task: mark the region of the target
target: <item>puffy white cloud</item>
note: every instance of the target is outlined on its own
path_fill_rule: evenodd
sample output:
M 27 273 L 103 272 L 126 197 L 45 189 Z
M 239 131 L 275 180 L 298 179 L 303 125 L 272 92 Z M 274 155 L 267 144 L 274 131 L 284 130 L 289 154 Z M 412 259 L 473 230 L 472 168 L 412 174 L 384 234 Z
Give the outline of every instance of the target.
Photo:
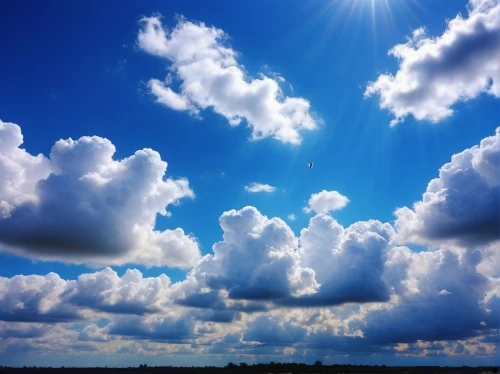
M 293 221 L 296 219 L 295 215 L 293 214 L 291 214 L 287 216 L 288 220 Z
M 11 278 L 0 277 L 0 320 L 15 322 L 42 322 L 47 323 L 66 322 L 79 320 L 83 318 L 77 311 L 77 309 L 65 303 L 61 300 L 61 296 L 67 286 L 67 282 L 54 273 L 50 273 L 45 276 L 33 275 L 26 276 L 22 275 L 17 275 Z
M 278 302 L 287 305 L 310 306 L 320 306 L 337 305 L 351 302 L 362 303 L 366 302 L 387 301 L 390 293 L 382 279 L 384 268 L 382 258 L 383 254 L 387 250 L 394 231 L 391 225 L 372 220 L 364 222 L 357 222 L 345 229 L 330 216 L 323 214 L 318 214 L 310 220 L 309 227 L 301 230 L 299 254 L 301 266 L 315 270 L 315 280 L 321 285 L 317 293 L 296 298 L 291 298 Z
M 443 35 L 434 38 L 425 36 L 425 28 L 416 29 L 407 43 L 397 45 L 388 52 L 399 60 L 399 69 L 395 76 L 391 74 L 381 74 L 376 81 L 368 84 L 365 93 L 365 98 L 379 93 L 381 108 L 390 110 L 395 117 L 391 125 L 401 122 L 410 114 L 418 120 L 426 120 L 437 122 L 453 114 L 452 106 L 458 102 L 474 99 L 484 92 L 500 98 L 500 16 L 500 0 L 470 0 L 468 6 L 468 17 L 464 18 L 460 15 L 447 22 L 447 28 Z
M 297 246 L 297 239 L 285 222 L 278 218 L 268 218 L 252 207 L 246 207 L 238 211 L 234 210 L 223 213 L 219 221 L 224 233 L 224 241 L 216 243 L 213 247 L 214 255 L 208 254 L 199 262 L 189 274 L 182 288 L 190 293 L 194 290 L 204 287 L 227 290 L 229 298 L 265 301 L 288 296 L 314 292 L 317 286 L 314 280 L 314 272 L 309 269 L 304 269 L 300 266 L 298 256 L 295 250 Z
M 78 336 L 78 340 L 81 341 L 102 342 L 106 342 L 112 339 L 108 336 L 104 328 L 99 328 L 95 323 L 91 323 L 84 327 L 80 332 Z
M 168 300 L 168 291 L 170 284 L 170 278 L 163 274 L 157 277 L 144 278 L 141 272 L 136 269 L 128 269 L 120 279 L 117 273 L 108 267 L 102 271 L 93 273 L 83 274 L 79 276 L 77 281 L 72 283 L 66 290 L 63 296 L 67 302 L 83 307 L 111 313 L 124 314 L 133 314 L 140 315 L 154 313 L 161 311 L 164 305 Z
M 324 190 L 320 192 L 312 194 L 308 202 L 308 206 L 303 208 L 306 213 L 314 212 L 319 213 L 327 213 L 333 211 L 339 210 L 345 207 L 349 203 L 349 199 L 345 196 L 336 191 L 328 191 Z
M 50 160 L 41 155 L 34 157 L 18 147 L 23 139 L 18 125 L 1 123 L 0 140 L 4 146 L 0 150 L 0 199 L 3 213 L 0 219 L 0 250 L 14 254 L 44 260 L 56 260 L 73 263 L 85 263 L 93 266 L 122 265 L 128 263 L 138 263 L 151 266 L 191 267 L 200 257 L 197 240 L 180 229 L 158 231 L 154 229 L 157 214 L 168 215 L 166 208 L 170 204 L 178 205 L 181 199 L 195 197 L 187 179 L 163 179 L 168 165 L 155 150 L 147 149 L 140 150 L 130 157 L 120 160 L 114 160 L 115 147 L 109 140 L 95 136 L 57 141 L 51 150 Z
M 391 302 L 343 306 L 332 309 L 318 308 L 283 308 L 262 312 L 246 317 L 233 310 L 223 309 L 214 291 L 204 292 L 208 296 L 197 304 L 206 307 L 206 313 L 184 309 L 171 304 L 145 316 L 128 316 L 127 299 L 144 305 L 144 310 L 151 311 L 141 299 L 139 293 L 145 293 L 150 305 L 154 305 L 158 297 L 149 297 L 148 288 L 162 282 L 164 277 L 142 278 L 137 271 L 129 271 L 118 282 L 115 274 L 109 270 L 86 275 L 77 281 L 63 281 L 55 275 L 23 277 L 24 284 L 29 285 L 30 292 L 14 292 L 21 296 L 12 302 L 6 298 L 0 299 L 0 310 L 6 310 L 9 304 L 27 303 L 32 295 L 37 295 L 39 305 L 48 305 L 47 310 L 67 310 L 74 307 L 73 289 L 80 288 L 89 294 L 94 284 L 97 292 L 80 299 L 77 306 L 119 315 L 108 315 L 112 322 L 102 328 L 91 322 L 79 331 L 57 325 L 0 323 L 0 350 L 12 352 L 42 350 L 46 352 L 98 351 L 112 355 L 132 341 L 142 342 L 130 354 L 144 351 L 153 354 L 169 353 L 210 354 L 246 354 L 267 357 L 275 352 L 275 347 L 288 348 L 300 355 L 313 352 L 330 356 L 336 355 L 389 354 L 401 349 L 402 354 L 431 356 L 435 349 L 439 349 L 442 355 L 478 355 L 489 358 L 494 350 L 500 305 L 500 282 L 480 274 L 476 269 L 481 260 L 481 253 L 471 250 L 459 255 L 448 250 L 415 253 L 404 247 L 385 249 L 386 239 L 376 238 L 375 231 L 382 238 L 391 234 L 388 226 L 375 222 L 358 222 L 354 226 L 343 229 L 329 216 L 318 216 L 308 229 L 303 230 L 301 241 L 317 248 L 320 256 L 337 258 L 326 262 L 323 272 L 305 252 L 299 255 L 318 270 L 318 280 L 333 279 L 342 283 L 344 278 L 337 273 L 331 277 L 326 268 L 336 261 L 340 263 L 334 272 L 347 264 L 337 249 L 329 253 L 328 242 L 348 253 L 357 272 L 372 269 L 377 274 L 378 261 L 372 261 L 382 253 L 384 270 L 383 279 L 392 292 Z M 42 287 L 45 291 L 40 293 L 36 287 L 49 282 L 51 277 L 61 284 L 53 283 L 56 297 L 47 291 L 49 287 Z M 372 277 L 350 285 L 351 291 L 377 280 Z M 24 321 L 45 322 L 36 307 L 32 316 Z M 15 289 L 12 284 L 1 284 L 0 290 Z M 53 315 L 50 322 L 68 322 L 68 319 L 55 319 Z M 455 342 L 458 338 L 464 347 L 462 352 Z M 213 325 L 196 321 L 216 321 Z M 165 294 L 163 301 L 168 302 L 169 295 Z M 162 342 L 162 348 L 151 343 Z M 21 276 L 10 278 L 19 282 Z M 188 304 L 195 307 L 194 298 Z M 109 308 L 109 303 L 114 303 L 116 308 Z M 103 309 L 104 299 L 109 300 Z M 339 297 L 337 292 L 329 296 Z M 19 317 L 8 321 L 19 321 Z
M 276 191 L 276 187 L 272 186 L 268 184 L 264 184 L 256 182 L 254 182 L 249 185 L 247 185 L 243 188 L 247 191 L 253 193 L 264 192 L 268 193 Z
M 55 274 L 0 278 L 0 319 L 9 323 L 0 323 L 0 352 L 105 352 L 112 355 L 141 354 L 147 355 L 184 354 L 206 355 L 223 354 L 225 358 L 246 356 L 270 361 L 269 357 L 296 359 L 375 354 L 384 357 L 441 357 L 495 359 L 498 349 L 498 335 L 500 308 L 500 283 L 498 271 L 498 240 L 491 236 L 479 241 L 463 234 L 432 239 L 433 246 L 451 243 L 450 247 L 418 252 L 394 244 L 395 230 L 390 224 L 370 220 L 343 227 L 329 215 L 322 213 L 313 216 L 297 238 L 283 220 L 264 216 L 252 206 L 223 213 L 219 220 L 224 238 L 213 246 L 213 252 L 200 259 L 183 281 L 171 284 L 167 276 L 146 278 L 137 270 L 129 270 L 121 277 L 111 269 L 82 275 L 76 280 L 64 281 Z M 464 151 L 441 169 L 440 177 L 430 183 L 421 206 L 428 205 L 413 212 L 427 230 L 429 224 L 449 224 L 444 213 L 459 220 L 468 216 L 456 212 L 471 212 L 474 218 L 489 217 L 485 196 L 493 195 L 492 189 L 498 188 L 497 164 L 500 129 L 494 136 L 484 139 L 479 146 Z M 73 169 L 65 171 L 64 162 L 52 161 L 58 173 L 84 172 L 100 162 L 98 157 L 92 163 L 80 163 Z M 424 229 L 415 234 L 420 243 L 430 240 Z M 94 144 L 94 153 L 104 152 L 105 142 Z M 110 321 L 107 326 L 99 327 L 96 322 L 104 317 Z M 476 194 L 466 194 L 471 184 Z M 440 191 L 445 197 L 435 198 L 433 194 Z M 438 212 L 440 219 L 434 219 L 430 213 Z M 398 224 L 399 240 L 404 226 Z M 82 329 L 80 319 L 88 320 Z
M 9 278 L 0 277 L 0 320 L 8 321 L 56 323 L 73 321 L 90 318 L 88 311 L 103 312 L 113 314 L 129 314 L 142 315 L 158 313 L 166 309 L 166 305 L 172 305 L 170 297 L 170 279 L 163 274 L 156 277 L 144 278 L 141 272 L 136 269 L 128 269 L 121 278 L 110 267 L 98 272 L 81 274 L 77 280 L 64 280 L 54 273 L 50 273 L 44 276 L 40 275 L 20 275 Z
M 238 53 L 224 43 L 227 36 L 222 30 L 214 27 L 207 27 L 204 23 L 188 21 L 180 17 L 176 26 L 169 33 L 163 26 L 159 17 L 145 17 L 141 21 L 143 27 L 138 32 L 137 45 L 147 53 L 165 58 L 171 62 L 170 72 L 174 79 L 180 81 L 179 92 L 175 92 L 170 86 L 173 82 L 170 74 L 164 82 L 152 78 L 148 83 L 151 92 L 157 97 L 157 101 L 175 110 L 186 111 L 197 114 L 202 109 L 210 108 L 227 119 L 231 126 L 237 126 L 244 118 L 252 130 L 251 138 L 255 140 L 270 137 L 274 138 L 284 143 L 299 144 L 302 140 L 300 132 L 304 130 L 316 130 L 319 119 L 310 111 L 310 104 L 306 99 L 298 97 L 285 97 L 280 87 L 281 79 L 273 79 L 263 75 L 256 79 L 249 77 L 242 66 L 236 60 Z
M 434 179 L 429 183 L 421 201 L 415 203 L 412 209 L 405 207 L 396 210 L 397 239 L 401 242 L 410 242 L 433 246 L 450 245 L 454 246 L 467 247 L 492 244 L 500 239 L 500 168 L 500 128 L 497 128 L 495 135 L 483 139 L 480 144 L 453 156 L 450 162 L 444 165 L 440 170 L 438 178 Z
M 482 256 L 482 261 L 479 263 L 477 268 L 479 272 L 487 276 L 491 277 L 500 278 L 500 243 L 498 241 L 490 245 L 481 248 Z
M 30 154 L 20 147 L 23 142 L 23 136 L 20 127 L 14 123 L 4 122 L 0 120 L 0 219 L 8 218 L 12 210 L 16 207 L 28 202 L 38 202 L 38 197 L 35 192 L 36 183 L 41 179 L 45 178 L 51 173 L 50 161 L 41 154 L 34 156 Z
M 492 279 L 478 272 L 477 266 L 483 256 L 476 250 L 467 250 L 461 256 L 449 250 L 426 251 L 417 253 L 412 252 L 407 248 L 396 248 L 387 253 L 384 278 L 391 287 L 396 297 L 389 309 L 371 311 L 366 314 L 361 327 L 364 337 L 376 344 L 407 343 L 414 343 L 419 340 L 430 341 L 465 339 L 482 335 L 486 335 L 499 327 L 500 299 L 491 293 L 497 283 Z M 490 294 L 491 298 L 484 297 Z
M 234 210 L 224 213 L 219 220 L 224 233 L 224 241 L 213 245 L 214 255 L 208 254 L 189 273 L 186 280 L 173 286 L 173 295 L 179 305 L 220 310 L 230 309 L 247 312 L 256 312 L 279 306 L 305 306 L 309 307 L 337 305 L 352 302 L 388 301 L 389 293 L 381 278 L 383 271 L 382 254 L 388 247 L 394 231 L 391 225 L 376 221 L 358 222 L 345 229 L 326 213 L 312 217 L 308 228 L 301 230 L 300 243 L 289 227 L 279 218 L 268 218 L 252 207 L 246 207 L 238 211 Z M 232 304 L 234 300 L 256 301 L 272 305 L 257 304 L 251 305 Z

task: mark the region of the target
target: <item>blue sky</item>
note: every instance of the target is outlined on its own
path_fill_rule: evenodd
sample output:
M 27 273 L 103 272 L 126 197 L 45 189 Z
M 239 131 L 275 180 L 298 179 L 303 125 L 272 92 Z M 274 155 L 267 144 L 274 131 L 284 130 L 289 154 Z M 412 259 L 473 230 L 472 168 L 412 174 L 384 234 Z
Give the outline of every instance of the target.
M 64 356 L 85 365 L 90 354 L 101 365 L 156 364 L 186 364 L 196 355 L 201 364 L 224 364 L 230 361 L 312 361 L 362 363 L 475 364 L 498 362 L 499 271 L 499 132 L 500 29 L 498 0 L 453 1 L 407 0 L 206 2 L 189 0 L 173 2 L 34 1 L 27 7 L 11 0 L 1 3 L 4 57 L 0 63 L 0 121 L 0 278 L 10 292 L 0 292 L 2 349 L 0 364 L 20 365 L 31 357 L 48 365 L 64 365 Z M 391 327 L 384 322 L 390 314 L 402 326 L 418 318 L 436 318 L 436 310 L 452 310 L 451 305 L 464 309 L 464 315 L 451 320 L 449 328 L 427 322 L 419 328 Z M 254 183 L 268 185 L 266 193 L 244 189 Z M 37 281 L 18 283 L 16 275 L 41 276 Z M 43 280 L 46 290 L 33 297 L 33 287 Z M 130 317 L 140 330 L 126 330 Z M 50 344 L 48 338 L 65 340 L 65 345 Z M 338 349 L 339 342 L 351 348 L 345 354 Z M 314 324 L 330 326 L 319 334 Z M 487 295 L 469 301 L 469 293 Z M 250 139 L 261 130 L 263 139 Z M 171 216 L 160 215 L 165 206 Z M 280 261 L 269 252 L 280 252 Z

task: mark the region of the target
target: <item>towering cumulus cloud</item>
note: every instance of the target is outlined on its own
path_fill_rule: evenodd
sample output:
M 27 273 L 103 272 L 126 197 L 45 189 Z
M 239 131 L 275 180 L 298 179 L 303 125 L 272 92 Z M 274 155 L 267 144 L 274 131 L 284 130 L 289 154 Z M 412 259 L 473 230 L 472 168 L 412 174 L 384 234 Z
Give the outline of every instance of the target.
M 153 149 L 144 149 L 123 160 L 114 160 L 115 147 L 109 140 L 95 136 L 57 141 L 52 148 L 49 159 L 42 155 L 34 156 L 19 148 L 23 140 L 20 127 L 14 124 L 0 122 L 0 129 L 0 214 L 0 249 L 18 255 L 41 259 L 96 265 L 119 265 L 127 263 L 139 263 L 148 266 L 163 266 L 188 267 L 193 265 L 200 256 L 196 239 L 185 234 L 182 229 L 160 231 L 154 230 L 157 214 L 167 215 L 166 206 L 179 203 L 181 199 L 195 197 L 186 179 L 162 179 L 168 166 Z
M 394 46 L 388 53 L 399 59 L 399 69 L 395 75 L 382 73 L 375 82 L 369 82 L 364 97 L 369 97 L 376 94 L 380 95 L 380 106 L 391 111 L 395 118 L 390 124 L 393 125 L 404 120 L 410 113 L 415 119 L 437 122 L 453 114 L 452 106 L 458 102 L 474 99 L 482 93 L 486 93 L 495 97 L 500 97 L 500 6 L 500 0 L 470 0 L 468 6 L 468 17 L 457 16 L 448 22 L 446 31 L 440 36 L 433 38 L 427 36 L 424 28 L 416 29 L 407 43 Z
M 26 202 L 37 202 L 38 198 L 35 192 L 35 186 L 38 180 L 46 178 L 51 173 L 51 166 L 49 161 L 41 154 L 34 156 L 19 147 L 23 142 L 23 136 L 18 125 L 11 123 L 5 123 L 0 120 L 0 219 L 8 217 L 15 206 L 21 205 Z
M 148 17 L 141 20 L 143 26 L 139 31 L 137 40 L 138 46 L 146 52 L 169 60 L 172 64 L 170 70 L 176 80 L 180 81 L 179 92 L 175 92 L 170 86 L 172 74 L 164 81 L 152 78 L 148 83 L 151 93 L 157 97 L 157 102 L 179 111 L 188 111 L 197 115 L 201 109 L 211 108 L 226 118 L 232 126 L 237 126 L 244 118 L 252 130 L 252 140 L 272 137 L 284 143 L 299 144 L 301 140 L 300 131 L 317 129 L 317 120 L 310 110 L 310 103 L 303 98 L 285 97 L 279 85 L 282 80 L 275 80 L 262 75 L 258 79 L 248 78 L 243 67 L 236 60 L 237 52 L 223 43 L 226 36 L 222 30 L 207 26 L 203 23 L 191 22 L 181 18 L 171 32 L 164 29 L 159 17 Z
M 383 266 L 382 257 L 394 232 L 391 226 L 377 221 L 358 222 L 345 229 L 327 214 L 319 214 L 311 218 L 309 227 L 302 230 L 300 238 L 296 238 L 285 222 L 277 218 L 269 219 L 252 207 L 246 207 L 238 211 L 233 210 L 222 214 L 220 221 L 225 240 L 214 245 L 214 254 L 206 255 L 188 275 L 185 281 L 177 285 L 180 296 L 185 298 L 182 304 L 199 307 L 213 306 L 220 301 L 216 293 L 199 292 L 203 289 L 224 290 L 230 300 L 246 300 L 301 307 L 330 306 L 351 302 L 388 301 L 388 290 L 382 280 Z
M 495 135 L 483 139 L 480 144 L 453 156 L 451 161 L 443 166 L 440 170 L 438 178 L 434 179 L 429 183 L 421 201 L 415 203 L 412 209 L 405 207 L 396 210 L 396 223 L 398 230 L 398 240 L 406 242 L 410 242 L 433 246 L 450 245 L 464 247 L 471 247 L 490 244 L 500 241 L 500 128 L 497 127 Z

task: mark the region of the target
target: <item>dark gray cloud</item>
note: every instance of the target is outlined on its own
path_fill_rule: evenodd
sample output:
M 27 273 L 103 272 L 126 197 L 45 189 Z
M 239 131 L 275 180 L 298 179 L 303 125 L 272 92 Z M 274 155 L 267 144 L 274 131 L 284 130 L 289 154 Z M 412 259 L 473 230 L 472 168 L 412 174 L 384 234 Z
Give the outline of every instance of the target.
M 50 326 L 41 324 L 23 323 L 15 323 L 8 321 L 10 322 L 0 322 L 0 338 L 3 339 L 16 338 L 27 339 L 38 338 L 46 334 L 50 330 Z
M 118 335 L 138 339 L 142 339 L 155 341 L 174 342 L 178 344 L 186 341 L 185 340 L 194 338 L 194 321 L 191 317 L 159 316 L 151 317 L 147 319 L 135 316 L 124 316 L 117 318 L 111 323 L 107 330 L 108 335 Z
M 291 324 L 290 322 L 285 322 L 281 325 L 281 319 L 275 317 L 263 315 L 264 316 L 259 316 L 249 324 L 243 336 L 243 340 L 250 342 L 254 341 L 265 344 L 274 345 L 293 345 L 294 343 L 303 341 L 307 331 L 305 327 Z
M 209 322 L 226 323 L 230 323 L 234 321 L 237 321 L 241 319 L 241 313 L 237 311 L 233 310 L 196 310 L 190 313 L 199 320 Z

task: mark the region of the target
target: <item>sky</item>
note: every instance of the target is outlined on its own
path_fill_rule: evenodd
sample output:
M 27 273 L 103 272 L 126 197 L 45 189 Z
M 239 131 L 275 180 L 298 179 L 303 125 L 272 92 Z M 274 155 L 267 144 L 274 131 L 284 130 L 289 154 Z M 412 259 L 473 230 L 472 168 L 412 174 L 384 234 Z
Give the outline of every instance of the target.
M 500 0 L 362 0 L 156 1 L 1 1 L 0 120 L 0 366 L 66 366 L 225 365 L 229 363 L 285 362 L 408 365 L 500 365 Z

